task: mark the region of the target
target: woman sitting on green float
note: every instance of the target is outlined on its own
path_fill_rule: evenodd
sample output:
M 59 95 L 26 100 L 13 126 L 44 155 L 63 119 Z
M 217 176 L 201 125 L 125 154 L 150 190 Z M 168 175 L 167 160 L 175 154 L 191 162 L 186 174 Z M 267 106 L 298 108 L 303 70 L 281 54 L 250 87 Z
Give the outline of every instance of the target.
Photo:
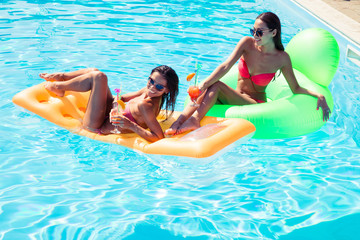
M 205 79 L 200 85 L 200 89 L 203 94 L 197 99 L 200 107 L 195 107 L 190 104 L 188 104 L 180 116 L 164 134 L 170 135 L 177 134 L 199 128 L 201 120 L 209 110 L 215 103 L 234 105 L 245 105 L 263 103 L 267 101 L 265 90 L 267 86 L 275 76 L 276 72 L 280 69 L 284 76 L 291 90 L 295 94 L 306 94 L 317 98 L 317 110 L 321 107 L 323 114 L 323 120 L 327 121 L 331 112 L 324 95 L 318 93 L 301 87 L 298 82 L 294 74 L 291 61 L 289 55 L 285 52 L 281 39 L 281 27 L 279 18 L 273 12 L 266 12 L 259 15 L 256 19 L 254 26 L 250 31 L 253 37 L 243 37 L 239 42 L 228 59 L 217 67 L 208 78 Z M 224 76 L 240 58 L 238 67 L 239 71 L 237 86 L 235 90 L 219 80 Z

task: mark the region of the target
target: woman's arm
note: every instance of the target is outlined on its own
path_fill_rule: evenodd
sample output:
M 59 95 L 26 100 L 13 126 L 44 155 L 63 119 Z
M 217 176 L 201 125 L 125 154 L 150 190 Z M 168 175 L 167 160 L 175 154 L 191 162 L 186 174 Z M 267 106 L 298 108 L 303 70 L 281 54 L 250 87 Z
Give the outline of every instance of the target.
M 124 94 L 121 96 L 121 100 L 125 102 L 127 102 L 136 97 L 141 95 L 145 90 L 147 88 L 143 88 L 139 90 L 138 91 Z
M 323 120 L 326 121 L 329 119 L 330 110 L 327 103 L 325 98 L 323 95 L 313 91 L 311 91 L 300 86 L 297 81 L 294 73 L 289 55 L 285 52 L 284 51 L 283 60 L 283 65 L 281 69 L 282 72 L 289 85 L 290 88 L 294 94 L 306 94 L 314 97 L 318 99 L 317 104 L 317 111 L 321 106 L 323 113 Z
M 141 114 L 143 117 L 144 122 L 145 122 L 149 129 L 149 130 L 143 128 L 137 124 L 131 121 L 125 117 L 123 117 L 123 122 L 119 124 L 123 128 L 129 129 L 137 134 L 146 140 L 150 142 L 154 142 L 163 138 L 164 138 L 164 135 L 161 127 L 158 121 L 157 120 L 153 110 L 154 106 L 152 102 L 148 101 L 143 101 L 143 102 L 139 104 L 139 110 Z
M 253 44 L 253 41 L 251 37 L 243 37 L 238 43 L 228 58 L 222 63 L 201 83 L 199 87 L 200 87 L 201 92 L 203 92 L 209 87 L 223 77 L 231 68 L 243 54 L 248 47 L 252 44 Z

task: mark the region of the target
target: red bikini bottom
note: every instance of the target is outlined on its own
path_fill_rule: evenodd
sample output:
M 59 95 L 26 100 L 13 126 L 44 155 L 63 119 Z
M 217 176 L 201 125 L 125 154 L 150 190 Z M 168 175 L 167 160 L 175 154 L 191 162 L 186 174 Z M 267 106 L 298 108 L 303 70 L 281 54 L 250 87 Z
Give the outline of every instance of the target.
M 253 99 L 258 103 L 265 103 L 265 101 L 256 99 Z

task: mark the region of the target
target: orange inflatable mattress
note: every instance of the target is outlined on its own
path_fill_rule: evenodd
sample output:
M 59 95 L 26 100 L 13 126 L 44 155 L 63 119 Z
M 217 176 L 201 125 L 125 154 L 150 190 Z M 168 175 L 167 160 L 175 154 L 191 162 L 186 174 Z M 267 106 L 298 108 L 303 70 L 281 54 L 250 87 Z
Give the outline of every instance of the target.
M 135 133 L 125 134 L 120 134 L 100 135 L 96 133 L 90 132 L 82 128 L 82 121 L 90 92 L 83 93 L 68 91 L 64 97 L 58 97 L 54 94 L 50 94 L 44 87 L 44 83 L 37 85 L 24 90 L 13 97 L 13 102 L 18 105 L 42 117 L 55 124 L 68 130 L 73 133 L 100 141 L 120 145 L 149 154 L 155 154 L 181 156 L 197 158 L 209 157 L 229 145 L 241 139 L 254 133 L 255 129 L 254 125 L 248 121 L 243 119 L 229 119 L 213 117 L 205 117 L 201 122 L 201 128 L 191 132 L 178 135 L 169 138 L 165 138 L 153 143 L 147 141 L 140 137 Z M 165 130 L 170 127 L 180 114 L 180 112 L 174 112 L 173 116 L 164 122 L 159 117 L 160 126 Z

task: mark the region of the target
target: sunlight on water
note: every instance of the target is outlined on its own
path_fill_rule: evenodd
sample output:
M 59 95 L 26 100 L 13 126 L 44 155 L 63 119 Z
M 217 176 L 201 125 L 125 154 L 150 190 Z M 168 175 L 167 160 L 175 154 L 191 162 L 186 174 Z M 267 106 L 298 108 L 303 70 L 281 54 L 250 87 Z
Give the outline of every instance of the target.
M 177 71 L 182 81 L 176 110 L 182 111 L 188 85 L 185 79 L 197 60 L 203 64 L 199 79 L 205 77 L 230 54 L 239 39 L 247 34 L 256 16 L 263 11 L 271 10 L 279 14 L 283 24 L 283 40 L 285 45 L 299 30 L 315 26 L 325 27 L 309 16 L 279 3 L 259 0 L 235 1 L 170 1 L 113 1 L 109 0 L 79 1 L 30 1 L 4 0 L 0 6 L 0 111 L 1 125 L 0 154 L 0 239 L 139 239 L 143 231 L 151 230 L 154 235 L 167 235 L 163 239 L 181 239 L 186 236 L 196 239 L 275 239 L 296 229 L 307 227 L 360 212 L 359 182 L 360 172 L 360 124 L 359 69 L 344 57 L 347 41 L 337 35 L 342 54 L 339 69 L 330 87 L 333 94 L 335 107 L 329 122 L 317 132 L 296 138 L 275 140 L 251 140 L 237 145 L 208 162 L 192 162 L 174 157 L 146 155 L 119 146 L 106 144 L 75 135 L 13 104 L 10 98 L 19 91 L 41 82 L 38 74 L 42 72 L 70 71 L 86 67 L 97 67 L 109 75 L 109 83 L 112 89 L 121 85 L 125 93 L 144 87 L 150 70 L 160 64 L 170 65 Z

